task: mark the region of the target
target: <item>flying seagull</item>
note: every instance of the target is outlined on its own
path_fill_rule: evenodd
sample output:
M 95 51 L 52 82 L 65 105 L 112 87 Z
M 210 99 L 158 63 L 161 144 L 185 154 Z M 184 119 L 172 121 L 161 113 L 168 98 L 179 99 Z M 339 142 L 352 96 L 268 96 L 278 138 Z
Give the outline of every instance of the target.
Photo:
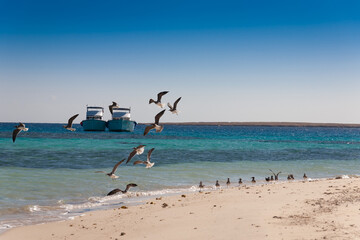
M 149 131 L 155 128 L 157 133 L 162 131 L 164 126 L 160 125 L 159 126 L 159 121 L 162 115 L 164 114 L 165 110 L 164 110 L 160 112 L 155 116 L 155 122 L 152 124 L 146 127 L 144 131 L 144 136 L 148 134 Z
M 123 193 L 124 195 L 130 188 L 131 187 L 136 187 L 137 185 L 138 184 L 130 183 L 129 185 L 128 183 L 125 190 L 120 190 L 122 189 L 117 188 L 111 191 L 106 195 L 108 196 L 113 195 L 119 192 Z
M 119 165 L 125 160 L 125 158 L 123 159 L 116 164 L 115 165 L 110 173 L 106 173 L 106 175 L 108 175 L 110 178 L 115 179 L 119 177 L 114 174 Z M 104 171 L 96 171 L 96 173 L 105 173 Z
M 64 128 L 70 131 L 74 131 L 77 129 L 73 128 L 72 129 L 72 124 L 74 120 L 79 114 L 77 114 L 75 115 L 70 118 L 69 117 L 68 124 L 63 126 Z
M 25 124 L 21 123 L 18 124 L 20 125 L 14 126 L 15 128 L 13 131 L 12 137 L 13 141 L 14 142 L 15 142 L 17 135 L 22 131 L 28 131 L 28 128 L 25 127 Z
M 178 102 L 181 100 L 181 97 L 180 97 L 174 102 L 174 106 L 173 106 L 169 103 L 167 104 L 170 109 L 169 108 L 170 113 L 171 111 L 174 115 L 175 113 L 178 114 L 177 107 Z
M 112 115 L 113 113 L 113 108 L 115 107 L 119 107 L 117 103 L 113 101 L 111 106 L 110 104 L 109 106 L 109 110 Z
M 133 165 L 140 164 L 146 164 L 146 168 L 150 168 L 155 164 L 154 162 L 150 162 L 150 160 L 152 152 L 155 148 L 153 148 L 149 150 L 147 156 L 147 160 L 145 161 L 135 161 Z
M 149 104 L 154 103 L 160 107 L 163 108 L 164 106 L 165 105 L 161 103 L 161 99 L 163 95 L 167 94 L 169 91 L 165 91 L 158 93 L 157 98 L 157 99 L 156 101 L 152 99 L 149 100 Z
M 135 155 L 139 155 L 143 153 L 144 151 L 145 145 L 140 145 L 138 146 L 132 149 L 135 149 L 130 153 L 126 162 L 126 165 Z

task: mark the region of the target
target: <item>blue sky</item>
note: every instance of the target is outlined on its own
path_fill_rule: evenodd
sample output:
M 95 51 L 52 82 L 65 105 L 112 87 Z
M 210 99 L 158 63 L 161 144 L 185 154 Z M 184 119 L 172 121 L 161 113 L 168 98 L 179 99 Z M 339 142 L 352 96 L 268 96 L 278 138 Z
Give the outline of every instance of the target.
M 162 121 L 287 121 L 360 123 L 360 113 L 358 105 L 360 101 L 360 3 L 356 1 L 103 1 L 0 1 L 0 106 L 1 110 L 0 121 L 45 122 L 64 122 L 75 113 L 80 113 L 77 122 L 85 118 L 85 104 L 107 107 L 113 101 L 132 108 L 132 117 L 139 122 L 149 122 L 160 109 L 148 103 L 149 98 L 154 98 L 159 91 L 170 90 L 164 97 L 164 102 L 172 102 L 182 95 L 179 105 L 180 115 L 165 114 Z M 107 110 L 105 118 L 111 118 Z

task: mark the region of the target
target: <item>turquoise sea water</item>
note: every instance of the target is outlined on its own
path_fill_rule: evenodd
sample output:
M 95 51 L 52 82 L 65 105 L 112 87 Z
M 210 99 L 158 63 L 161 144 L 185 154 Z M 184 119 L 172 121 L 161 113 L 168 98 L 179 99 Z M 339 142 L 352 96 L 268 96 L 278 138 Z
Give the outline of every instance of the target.
M 228 176 L 234 183 L 241 177 L 246 184 L 254 175 L 259 183 L 272 173 L 268 170 L 281 171 L 280 180 L 286 180 L 287 174 L 293 174 L 297 180 L 305 173 L 311 178 L 322 178 L 340 175 L 360 174 L 360 128 L 303 127 L 181 126 L 166 125 L 162 133 L 150 132 L 146 137 L 142 136 L 145 125 L 138 125 L 133 133 L 99 132 L 83 132 L 81 125 L 75 125 L 77 132 L 69 132 L 62 128 L 62 124 L 26 124 L 30 131 L 20 133 L 14 144 L 11 139 L 14 123 L 0 123 L 0 232 L 14 226 L 68 218 L 90 210 L 112 207 L 122 204 L 135 204 L 150 196 L 191 191 L 197 191 L 197 186 L 200 180 L 210 189 L 218 179 L 223 186 Z M 116 173 L 120 177 L 114 181 L 103 173 L 94 173 L 98 171 L 110 172 L 114 164 L 128 156 L 132 149 L 141 144 L 146 145 L 144 154 L 135 156 L 129 164 L 121 164 Z M 151 160 L 155 162 L 154 168 L 147 169 L 142 165 L 132 166 L 133 161 L 146 159 L 146 152 L 155 147 Z M 129 194 L 106 197 L 107 192 L 115 188 L 124 189 L 125 185 L 132 182 L 139 186 L 131 189 Z

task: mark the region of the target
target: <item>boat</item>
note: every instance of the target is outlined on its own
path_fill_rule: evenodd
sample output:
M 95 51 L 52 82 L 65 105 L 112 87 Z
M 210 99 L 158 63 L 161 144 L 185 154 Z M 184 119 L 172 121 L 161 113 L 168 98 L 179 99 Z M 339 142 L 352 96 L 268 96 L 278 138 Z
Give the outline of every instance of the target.
M 84 120 L 80 123 L 84 130 L 85 131 L 105 131 L 106 127 L 106 121 L 102 120 L 103 115 L 104 113 L 104 109 L 103 107 L 91 106 L 87 106 L 86 119 L 87 120 Z
M 112 116 L 112 120 L 107 121 L 107 126 L 109 130 L 109 131 L 124 132 L 133 132 L 135 127 L 137 124 L 135 121 L 131 120 L 131 113 L 130 115 L 131 109 L 129 108 L 113 107 L 112 110 L 113 111 Z

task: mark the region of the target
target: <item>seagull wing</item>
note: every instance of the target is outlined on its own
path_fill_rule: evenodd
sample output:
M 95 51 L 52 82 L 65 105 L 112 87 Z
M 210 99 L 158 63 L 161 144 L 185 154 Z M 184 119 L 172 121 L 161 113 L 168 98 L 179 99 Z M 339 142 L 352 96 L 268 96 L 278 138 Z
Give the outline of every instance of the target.
M 146 146 L 144 145 L 140 145 L 135 148 L 136 149 L 144 148 Z
M 142 164 L 146 164 L 146 162 L 139 160 L 137 162 L 136 160 L 133 164 L 133 165 Z
M 16 137 L 20 131 L 21 131 L 23 130 L 16 128 L 18 129 L 14 129 L 13 132 L 12 137 L 14 143 L 16 139 Z
M 162 96 L 168 93 L 168 91 L 164 91 L 159 93 L 158 92 L 157 98 L 157 102 L 161 102 L 161 100 Z
M 176 109 L 178 103 L 181 99 L 181 97 L 179 97 L 174 103 L 174 109 Z
M 150 130 L 155 128 L 155 127 L 152 123 L 152 125 L 147 126 L 144 131 L 144 134 L 142 135 L 146 136 Z
M 138 153 L 138 155 L 143 153 L 144 151 L 145 145 L 141 145 L 137 146 L 136 148 L 134 148 L 136 152 L 137 155 Z
M 126 189 L 122 192 L 125 193 L 131 188 L 129 187 L 136 187 L 137 185 L 138 184 L 131 183 L 129 184 L 127 184 Z
M 18 126 L 21 127 L 25 128 L 25 124 L 21 123 L 20 122 Z
M 79 114 L 77 114 L 75 115 L 70 118 L 69 117 L 68 123 L 66 127 L 70 128 L 71 126 L 72 128 L 72 124 L 74 120 Z
M 173 108 L 171 104 L 169 103 L 167 103 L 167 106 L 171 109 L 169 110 L 173 110 Z
M 127 160 L 126 163 L 127 164 L 132 158 L 133 157 L 136 155 L 136 150 L 133 150 L 129 155 Z
M 162 111 L 158 113 L 155 117 L 155 124 L 157 124 L 158 126 L 159 122 L 160 118 L 161 118 L 165 111 L 166 110 L 162 110 Z
M 270 169 L 269 170 L 275 175 L 273 176 L 277 175 Z
M 113 195 L 121 191 L 121 190 L 117 188 L 118 189 L 115 189 L 111 191 L 106 195 L 108 196 Z
M 147 162 L 150 163 L 151 155 L 153 151 L 155 148 L 153 148 L 149 150 L 147 156 Z
M 115 173 L 116 170 L 119 165 L 123 162 L 124 162 L 125 158 L 123 159 L 116 164 L 113 168 L 110 174 L 110 175 Z

